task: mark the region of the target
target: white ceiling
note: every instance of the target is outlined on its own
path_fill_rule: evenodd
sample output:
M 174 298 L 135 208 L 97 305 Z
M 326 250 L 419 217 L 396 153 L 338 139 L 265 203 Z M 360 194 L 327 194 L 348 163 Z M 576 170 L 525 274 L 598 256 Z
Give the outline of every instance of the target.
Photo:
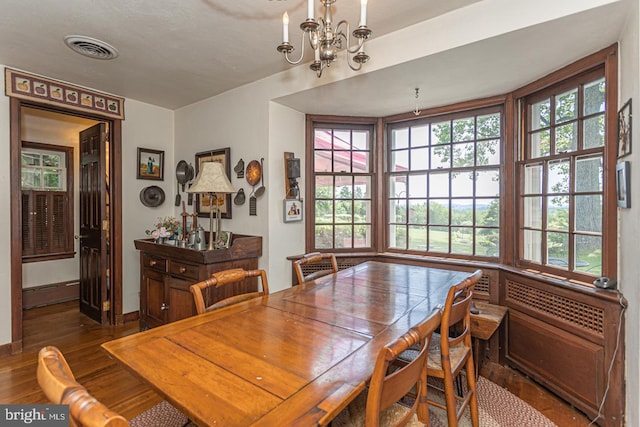
M 307 0 L 93 0 L 39 1 L 3 0 L 0 21 L 0 63 L 5 65 L 171 109 L 176 109 L 290 68 L 275 49 L 281 40 L 281 15 L 286 9 L 291 17 L 291 41 L 298 44 L 297 24 L 305 18 Z M 615 42 L 624 19 L 624 8 L 615 4 L 442 53 L 289 96 L 278 101 L 305 113 L 383 116 L 409 111 L 414 107 L 414 87 L 420 87 L 421 108 L 506 92 L 572 61 Z M 377 37 L 482 0 L 369 0 L 368 25 Z M 105 61 L 83 57 L 67 48 L 62 38 L 73 33 L 103 40 L 113 46 L 121 53 L 117 59 Z M 359 0 L 339 0 L 334 4 L 335 18 L 356 22 L 359 17 Z

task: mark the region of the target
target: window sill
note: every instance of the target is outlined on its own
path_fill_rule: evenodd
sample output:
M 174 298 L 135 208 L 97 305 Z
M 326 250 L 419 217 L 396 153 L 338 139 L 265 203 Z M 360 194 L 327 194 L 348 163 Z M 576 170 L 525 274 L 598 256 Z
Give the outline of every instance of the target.
M 22 263 L 29 263 L 45 261 L 59 260 L 63 259 L 67 259 L 75 257 L 75 250 L 70 252 L 64 252 L 48 254 L 36 255 L 28 255 L 22 257 Z
M 592 283 L 578 280 L 563 278 L 539 271 L 506 265 L 496 262 L 463 259 L 391 252 L 355 252 L 351 253 L 341 252 L 334 252 L 340 265 L 340 259 L 357 259 L 362 261 L 371 260 L 386 262 L 393 262 L 438 265 L 445 267 L 462 267 L 466 269 L 475 268 L 493 270 L 501 274 L 509 273 L 532 279 L 550 285 L 598 297 L 607 300 L 617 300 L 618 293 L 607 290 L 598 289 Z M 292 262 L 304 255 L 293 255 L 286 258 Z

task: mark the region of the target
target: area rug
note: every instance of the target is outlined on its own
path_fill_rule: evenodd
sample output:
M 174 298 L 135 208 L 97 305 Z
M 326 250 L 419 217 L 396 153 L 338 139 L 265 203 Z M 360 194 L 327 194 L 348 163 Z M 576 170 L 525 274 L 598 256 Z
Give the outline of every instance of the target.
M 180 427 L 192 425 L 186 416 L 166 401 L 163 401 L 137 416 L 129 421 L 130 426 L 135 427 Z
M 483 377 L 479 377 L 477 384 L 479 411 L 479 421 L 480 427 L 559 427 L 531 406 L 507 390 L 488 380 Z M 132 427 L 171 427 L 196 426 L 170 404 L 165 401 L 140 414 L 129 422 Z M 429 406 L 430 427 L 448 427 L 446 412 L 441 409 Z M 466 409 L 458 424 L 461 427 L 472 427 L 468 409 Z M 443 396 L 438 396 L 430 390 L 430 398 L 444 402 Z
M 554 423 L 534 408 L 507 390 L 490 381 L 483 377 L 478 377 L 477 386 L 479 413 L 479 427 L 558 427 Z M 430 426 L 435 427 L 447 427 L 447 416 L 444 410 L 430 406 L 429 410 L 430 416 Z M 458 425 L 462 427 L 472 427 L 468 408 L 466 409 Z M 430 391 L 430 398 L 440 400 Z

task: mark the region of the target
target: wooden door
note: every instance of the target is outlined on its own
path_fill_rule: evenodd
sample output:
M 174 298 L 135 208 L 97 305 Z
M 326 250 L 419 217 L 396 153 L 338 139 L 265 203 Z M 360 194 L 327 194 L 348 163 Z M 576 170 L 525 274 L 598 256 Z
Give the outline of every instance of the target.
M 166 276 L 150 269 L 143 269 L 141 279 L 141 312 L 142 329 L 152 328 L 167 323 L 167 300 L 165 284 Z
M 196 315 L 197 313 L 194 302 L 193 296 L 190 290 L 190 286 L 197 281 L 180 279 L 178 278 L 169 276 L 167 279 L 168 303 L 168 322 L 172 322 Z
M 106 209 L 108 197 L 107 190 L 107 146 L 106 127 L 105 123 L 100 123 L 80 132 L 80 250 L 80 311 L 95 320 L 103 324 L 108 324 L 109 303 L 108 298 L 108 272 L 109 260 L 108 243 L 109 233 Z

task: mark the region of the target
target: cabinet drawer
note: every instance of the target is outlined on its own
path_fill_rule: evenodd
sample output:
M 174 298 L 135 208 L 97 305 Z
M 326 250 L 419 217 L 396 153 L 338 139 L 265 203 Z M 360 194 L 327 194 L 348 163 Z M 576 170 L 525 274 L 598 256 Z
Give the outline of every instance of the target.
M 144 267 L 153 269 L 162 272 L 166 272 L 167 260 L 165 259 L 144 254 L 142 257 L 142 262 Z
M 176 261 L 170 261 L 169 266 L 169 270 L 170 274 L 186 278 L 192 279 L 196 281 L 199 279 L 199 266 Z

